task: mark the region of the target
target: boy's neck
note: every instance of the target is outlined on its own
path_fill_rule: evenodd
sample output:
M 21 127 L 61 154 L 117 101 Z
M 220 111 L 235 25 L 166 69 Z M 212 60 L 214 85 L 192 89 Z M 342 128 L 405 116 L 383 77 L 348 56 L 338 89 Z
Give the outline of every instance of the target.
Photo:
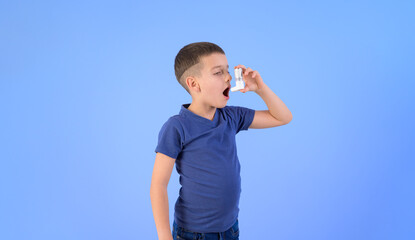
M 195 114 L 212 121 L 214 118 L 216 111 L 216 107 L 209 106 L 201 104 L 199 104 L 193 101 L 189 106 L 187 109 Z

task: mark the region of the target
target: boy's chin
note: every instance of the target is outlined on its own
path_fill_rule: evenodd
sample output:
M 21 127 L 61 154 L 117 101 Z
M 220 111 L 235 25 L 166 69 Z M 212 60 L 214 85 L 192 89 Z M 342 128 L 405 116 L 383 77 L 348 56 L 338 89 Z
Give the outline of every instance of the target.
M 211 102 L 211 104 L 208 104 L 211 106 L 217 108 L 223 108 L 227 105 L 227 101 L 217 101 L 215 102 Z
M 218 108 L 223 108 L 228 104 L 226 103 L 222 104 L 221 104 L 216 107 Z

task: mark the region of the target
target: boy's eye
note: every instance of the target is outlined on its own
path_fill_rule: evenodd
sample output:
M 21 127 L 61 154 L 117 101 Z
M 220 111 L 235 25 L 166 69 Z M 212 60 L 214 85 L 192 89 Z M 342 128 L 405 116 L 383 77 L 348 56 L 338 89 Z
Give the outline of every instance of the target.
M 220 71 L 213 74 L 215 75 L 220 75 L 224 73 L 224 70 L 222 70 Z M 231 74 L 229 73 L 231 72 L 227 71 L 228 74 Z

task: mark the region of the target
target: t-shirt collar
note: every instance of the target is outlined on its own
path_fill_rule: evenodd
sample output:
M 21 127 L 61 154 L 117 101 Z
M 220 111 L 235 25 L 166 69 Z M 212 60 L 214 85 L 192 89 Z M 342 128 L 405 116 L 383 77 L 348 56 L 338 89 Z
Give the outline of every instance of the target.
M 201 116 L 198 115 L 187 109 L 190 105 L 191 104 L 183 104 L 181 107 L 180 113 L 179 114 L 183 116 L 191 118 L 193 120 L 195 120 L 205 124 L 212 125 L 216 125 L 216 124 L 218 120 L 218 110 L 217 108 L 213 120 L 210 120 Z

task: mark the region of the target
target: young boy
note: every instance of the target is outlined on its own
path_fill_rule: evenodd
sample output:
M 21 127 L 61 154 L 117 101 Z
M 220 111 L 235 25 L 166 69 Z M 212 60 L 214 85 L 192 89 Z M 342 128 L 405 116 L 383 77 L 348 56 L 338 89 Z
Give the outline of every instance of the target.
M 238 220 L 240 189 L 240 165 L 237 155 L 235 135 L 242 130 L 276 127 L 289 123 L 292 118 L 291 112 L 279 98 L 264 82 L 258 72 L 241 65 L 235 66 L 242 69 L 245 88 L 239 91 L 244 93 L 250 91 L 257 93 L 267 105 L 268 110 L 258 111 L 242 107 L 226 106 L 229 96 L 231 76 L 228 70 L 229 66 L 224 51 L 216 44 L 205 42 L 197 42 L 185 46 L 180 50 L 175 59 L 175 74 L 178 81 L 192 97 L 192 103 L 182 105 L 179 114 L 169 118 L 160 130 L 159 134 L 150 192 L 153 213 L 159 239 L 238 239 L 239 235 Z M 181 188 L 175 206 L 173 229 L 171 233 L 170 225 L 167 187 L 175 162 L 180 178 Z

